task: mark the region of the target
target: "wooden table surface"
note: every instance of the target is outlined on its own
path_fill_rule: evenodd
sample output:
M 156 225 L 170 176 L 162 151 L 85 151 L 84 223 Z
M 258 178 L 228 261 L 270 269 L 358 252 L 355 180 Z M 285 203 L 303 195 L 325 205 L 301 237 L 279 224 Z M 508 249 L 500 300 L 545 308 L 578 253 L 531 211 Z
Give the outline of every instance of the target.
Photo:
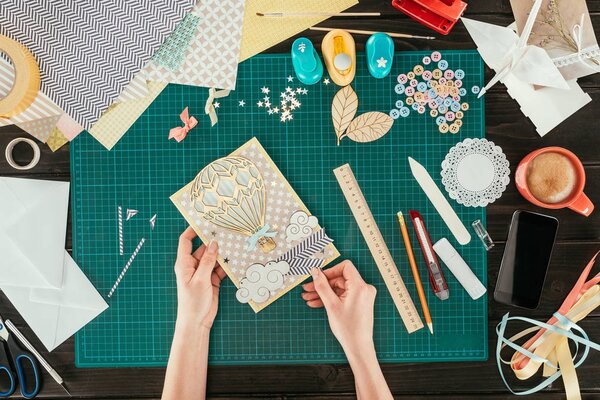
M 583 88 L 594 100 L 544 138 L 538 136 L 532 124 L 520 111 L 517 103 L 508 96 L 503 85 L 497 84 L 486 96 L 486 126 L 487 138 L 503 148 L 514 170 L 521 158 L 534 149 L 546 146 L 563 146 L 575 152 L 582 160 L 587 173 L 586 193 L 600 208 L 600 134 L 597 123 L 600 110 L 600 73 L 580 80 Z M 209 396 L 222 399 L 254 398 L 269 399 L 341 399 L 354 397 L 353 375 L 348 365 L 304 365 L 300 366 L 264 366 L 210 367 L 208 374 Z M 518 310 L 497 303 L 489 298 L 489 338 L 490 358 L 487 362 L 414 364 L 384 364 L 383 370 L 393 392 L 399 399 L 480 399 L 495 400 L 511 398 L 498 374 L 494 352 L 496 344 L 495 326 L 506 312 Z M 559 234 L 539 308 L 531 312 L 518 311 L 519 314 L 545 320 L 555 311 L 566 296 L 585 264 L 600 247 L 600 209 L 586 219 L 568 210 L 546 211 L 560 219 Z M 75 369 L 74 364 L 74 342 L 72 338 L 46 358 L 61 373 L 75 398 L 108 399 L 160 398 L 164 375 L 164 368 L 100 369 Z M 355 18 L 330 20 L 320 25 L 344 28 L 365 29 L 428 35 L 433 33 L 392 8 L 389 0 L 362 0 L 352 11 L 379 11 L 383 16 L 376 18 Z M 489 232 L 497 244 L 489 254 L 489 292 L 493 291 L 512 213 L 517 209 L 543 211 L 526 202 L 511 183 L 501 199 L 487 208 Z M 21 173 L 10 168 L 4 158 L 0 159 L 0 175 L 69 181 L 69 147 L 65 146 L 54 154 L 42 144 L 41 163 L 31 171 Z M 433 49 L 471 49 L 475 46 L 460 22 L 451 34 L 434 41 L 408 40 L 395 40 L 397 51 Z M 505 26 L 513 21 L 509 0 L 471 0 L 467 12 L 469 17 Z M 600 353 L 594 351 L 578 372 L 584 399 L 600 399 Z M 0 299 L 0 314 L 16 322 L 38 347 L 42 348 L 2 293 Z M 594 341 L 600 341 L 600 309 L 580 324 Z M 46 373 L 45 382 L 39 398 L 63 398 L 64 393 Z M 2 153 L 8 142 L 14 138 L 27 135 L 14 126 L 0 128 L 0 149 Z M 562 383 L 557 382 L 543 393 L 529 398 L 564 399 Z M 600 0 L 588 0 L 593 22 L 600 34 Z M 29 149 L 18 146 L 15 158 L 24 162 L 30 159 Z M 302 35 L 310 37 L 318 48 L 324 33 L 307 31 Z M 288 52 L 293 38 L 273 48 L 268 52 Z M 359 50 L 363 50 L 367 36 L 354 36 Z M 517 387 L 526 388 L 523 384 L 517 383 Z M 70 249 L 70 231 L 67 240 Z M 488 69 L 487 80 L 492 75 Z

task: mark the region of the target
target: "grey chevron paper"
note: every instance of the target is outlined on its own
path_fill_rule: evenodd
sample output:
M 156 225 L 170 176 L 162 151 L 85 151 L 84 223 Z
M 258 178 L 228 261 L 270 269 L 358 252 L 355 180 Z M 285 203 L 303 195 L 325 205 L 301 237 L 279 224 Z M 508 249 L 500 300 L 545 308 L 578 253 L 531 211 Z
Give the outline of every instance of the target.
M 290 270 L 288 275 L 309 275 L 312 268 L 321 268 L 325 259 L 315 258 L 317 254 L 324 251 L 325 247 L 332 243 L 334 241 L 327 236 L 324 229 L 320 229 L 294 247 L 278 259 L 276 261 L 287 261 L 290 266 Z
M 3 0 L 0 9 L 0 33 L 19 41 L 28 47 L 38 61 L 42 75 L 42 91 L 69 115 L 87 129 L 98 119 L 103 111 L 114 101 L 136 73 L 144 66 L 167 37 L 194 5 L 194 0 L 32 0 Z
M 199 18 L 196 33 L 185 53 L 184 58 L 178 69 L 174 70 L 155 60 L 151 61 L 144 69 L 147 80 L 223 89 L 235 89 L 242 34 L 242 27 L 244 18 L 245 0 L 202 0 L 194 7 L 192 14 Z

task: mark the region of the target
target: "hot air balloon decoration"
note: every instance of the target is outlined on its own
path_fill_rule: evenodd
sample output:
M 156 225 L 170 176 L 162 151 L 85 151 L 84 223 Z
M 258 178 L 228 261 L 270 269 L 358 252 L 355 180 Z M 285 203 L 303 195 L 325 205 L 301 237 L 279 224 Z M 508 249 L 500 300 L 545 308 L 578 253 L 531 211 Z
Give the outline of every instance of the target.
M 248 236 L 246 250 L 253 250 L 258 246 L 265 254 L 276 248 L 276 244 L 274 240 L 276 233 L 270 231 L 270 226 L 265 223 L 266 203 L 266 189 L 262 175 L 254 163 L 247 158 L 236 156 L 231 156 L 216 160 L 208 165 L 197 175 L 191 189 L 191 198 L 194 208 L 206 221 L 223 228 Z

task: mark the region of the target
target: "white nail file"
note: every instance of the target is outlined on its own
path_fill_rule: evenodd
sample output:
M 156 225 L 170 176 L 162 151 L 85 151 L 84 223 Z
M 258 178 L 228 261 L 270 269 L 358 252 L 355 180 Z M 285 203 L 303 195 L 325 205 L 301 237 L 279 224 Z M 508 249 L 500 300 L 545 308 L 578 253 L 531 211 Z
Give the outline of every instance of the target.
M 487 290 L 461 256 L 446 238 L 442 238 L 432 246 L 440 258 L 471 297 L 474 301 L 485 294 Z
M 411 157 L 408 157 L 410 168 L 414 177 L 450 230 L 460 245 L 467 245 L 471 240 L 471 236 L 467 229 L 462 222 L 445 197 L 424 167 Z

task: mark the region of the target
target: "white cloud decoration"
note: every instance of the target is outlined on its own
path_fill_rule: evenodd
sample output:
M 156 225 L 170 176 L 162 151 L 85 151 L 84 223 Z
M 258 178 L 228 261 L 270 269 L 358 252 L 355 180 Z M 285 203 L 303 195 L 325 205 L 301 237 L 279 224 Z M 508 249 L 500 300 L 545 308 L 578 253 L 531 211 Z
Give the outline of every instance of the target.
M 288 273 L 290 269 L 288 262 L 284 261 L 275 262 L 271 261 L 264 265 L 258 263 L 254 264 L 247 268 L 245 277 L 240 282 L 240 287 L 236 293 L 237 300 L 242 303 L 247 303 L 252 300 L 257 303 L 265 302 L 271 296 L 271 292 L 283 287 L 284 283 L 284 275 Z
M 318 219 L 314 216 L 310 216 L 305 212 L 300 210 L 293 213 L 290 218 L 290 222 L 286 229 L 286 241 L 289 243 L 296 241 L 302 240 L 309 237 L 313 233 L 313 229 L 317 227 L 318 223 Z

